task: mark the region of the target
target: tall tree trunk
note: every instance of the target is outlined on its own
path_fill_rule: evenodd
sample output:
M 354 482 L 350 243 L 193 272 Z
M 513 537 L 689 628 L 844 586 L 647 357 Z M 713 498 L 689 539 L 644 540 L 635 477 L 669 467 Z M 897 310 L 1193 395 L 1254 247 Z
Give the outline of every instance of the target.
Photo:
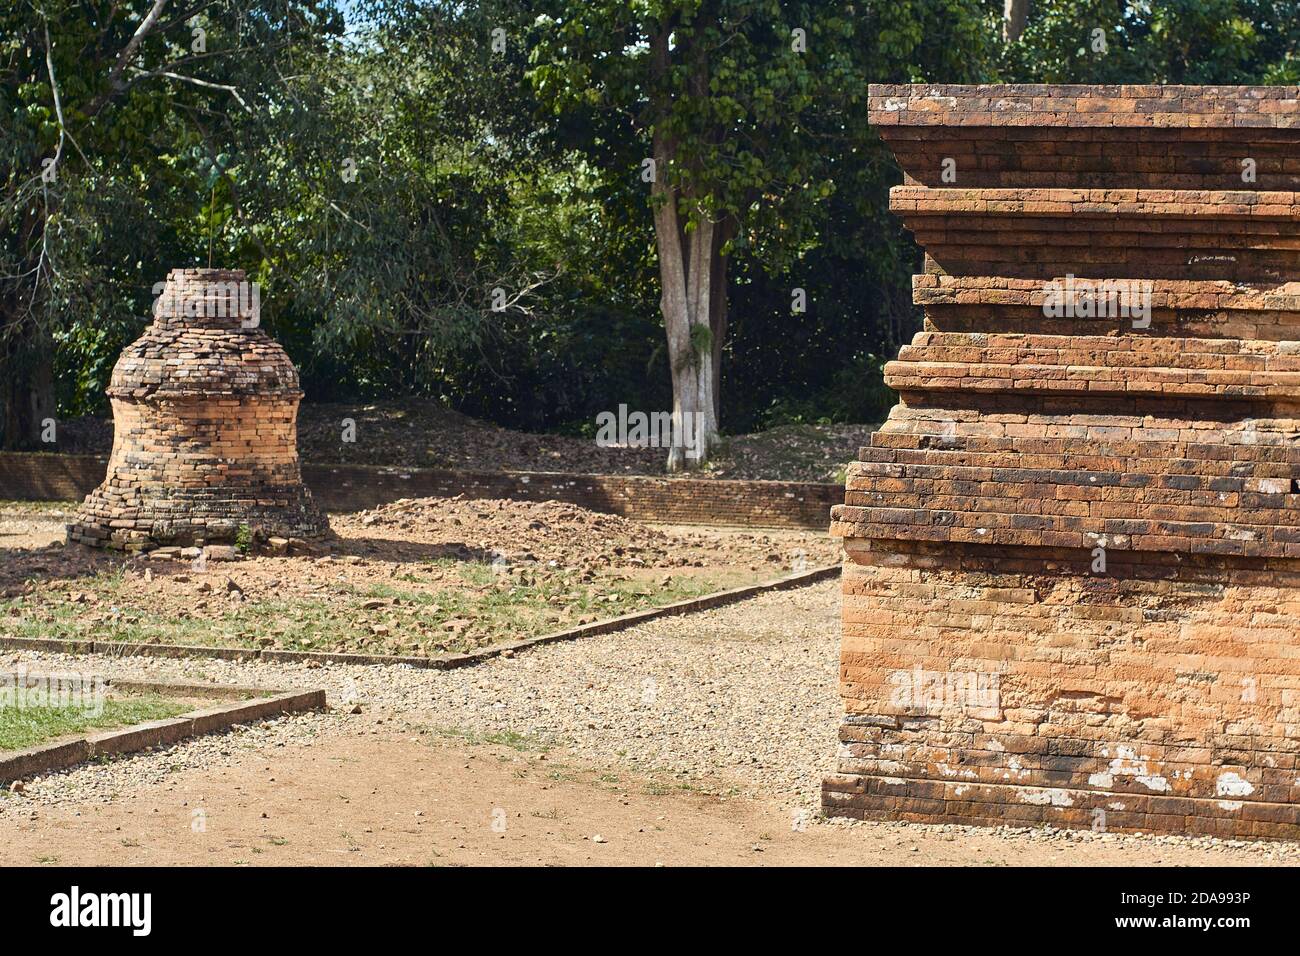
M 0 337 L 0 449 L 11 450 L 40 447 L 44 420 L 54 418 L 53 350 L 48 336 L 32 316 L 15 319 L 0 318 L 0 325 L 7 333 Z
M 727 235 L 722 224 L 701 218 L 688 233 L 679 201 L 697 201 L 699 196 L 682 196 L 669 178 L 677 158 L 677 142 L 656 122 L 653 134 L 653 149 L 656 171 L 652 186 L 656 240 L 661 276 L 661 310 L 665 325 L 673 388 L 674 440 L 668 454 L 667 467 L 670 472 L 696 467 L 706 462 L 718 439 L 719 371 L 726 312 L 726 266 L 720 251 Z M 667 75 L 670 64 L 669 39 L 673 24 L 663 23 L 652 38 L 652 82 L 656 84 Z M 685 45 L 678 50 L 691 64 L 690 88 L 693 95 L 707 95 L 708 65 L 704 49 Z M 654 113 L 661 118 L 667 114 L 669 103 L 659 102 Z
M 696 467 L 706 460 L 719 435 L 716 408 L 714 341 L 711 320 L 716 313 L 711 302 L 720 263 L 714 236 L 717 227 L 706 219 L 688 234 L 679 214 L 677 193 L 660 174 L 652 185 L 655 198 L 654 220 L 662 286 L 660 308 L 664 318 L 673 388 L 674 441 L 668 456 L 668 470 L 675 471 Z M 672 144 L 656 135 L 656 168 L 666 169 Z
M 1004 0 L 1004 10 L 1003 31 L 1004 39 L 1011 43 L 1018 40 L 1026 27 L 1029 8 L 1029 0 Z

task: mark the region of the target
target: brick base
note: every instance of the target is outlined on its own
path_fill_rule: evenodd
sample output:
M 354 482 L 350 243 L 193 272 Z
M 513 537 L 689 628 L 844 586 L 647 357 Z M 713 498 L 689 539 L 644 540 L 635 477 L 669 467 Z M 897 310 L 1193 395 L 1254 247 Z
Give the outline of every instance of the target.
M 245 527 L 253 537 L 320 538 L 330 533 L 327 521 L 303 485 L 296 445 L 296 413 L 302 396 L 297 373 L 284 350 L 259 327 L 256 298 L 241 271 L 172 270 L 156 304 L 154 322 L 118 359 L 108 389 L 114 415 L 114 445 L 104 481 L 89 494 L 68 529 L 68 542 L 138 551 L 154 546 L 235 541 Z M 231 292 L 238 293 L 239 308 L 232 308 Z
M 871 86 L 869 112 L 906 172 L 890 203 L 926 250 L 924 272 L 914 278 L 914 302 L 925 308 L 925 327 L 884 371 L 901 400 L 847 473 L 845 505 L 833 508 L 832 531 L 846 546 L 841 691 L 846 705 L 838 774 L 826 780 L 824 804 L 831 813 L 941 822 L 1022 823 L 1255 838 L 1300 837 L 1300 649 L 1300 347 L 1300 194 L 1281 157 L 1300 145 L 1300 87 Z M 1228 174 L 1228 157 L 1259 157 L 1269 173 L 1260 180 Z
M 823 781 L 822 806 L 826 814 L 859 819 L 986 826 L 1027 826 L 1050 825 L 1065 829 L 1089 829 L 1123 833 L 1149 833 L 1164 832 L 1213 836 L 1226 839 L 1295 839 L 1300 826 L 1295 805 L 1259 802 L 1245 804 L 1238 810 L 1226 809 L 1227 801 L 1147 795 L 1111 795 L 1089 790 L 970 784 L 838 773 Z
M 850 711 L 840 726 L 839 772 L 825 780 L 822 804 L 834 815 L 950 823 L 1041 824 L 1120 831 L 1186 832 L 1238 838 L 1300 838 L 1300 657 L 1294 653 L 1293 624 L 1300 612 L 1300 561 L 1113 553 L 1106 574 L 1092 574 L 1089 552 L 893 542 L 851 543 L 844 578 L 842 686 Z

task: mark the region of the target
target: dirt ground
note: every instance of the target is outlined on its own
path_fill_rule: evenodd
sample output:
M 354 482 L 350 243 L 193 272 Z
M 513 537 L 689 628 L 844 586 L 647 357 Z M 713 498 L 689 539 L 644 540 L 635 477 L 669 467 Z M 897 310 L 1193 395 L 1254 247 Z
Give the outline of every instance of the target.
M 5 865 L 560 865 L 879 865 L 902 866 L 987 865 L 1249 865 L 1269 862 L 1264 856 L 1164 844 L 1157 840 L 1114 837 L 1111 841 L 1013 836 L 964 829 L 883 824 L 836 825 L 798 817 L 765 801 L 684 793 L 656 794 L 645 780 L 622 771 L 566 765 L 556 774 L 555 761 L 501 747 L 408 737 L 368 721 L 310 746 L 254 755 L 213 773 L 191 770 L 174 775 L 165 786 L 128 793 L 111 802 L 94 801 L 46 809 L 0 824 L 0 864 Z
M 157 555 L 135 558 L 57 543 L 71 507 L 0 506 L 0 635 L 109 639 L 131 642 L 272 647 L 313 651 L 421 654 L 468 651 L 505 640 L 545 633 L 836 562 L 839 543 L 816 532 L 656 527 L 562 503 L 451 499 L 402 500 L 365 512 L 331 515 L 338 551 L 324 557 L 251 555 L 238 561 L 160 560 Z

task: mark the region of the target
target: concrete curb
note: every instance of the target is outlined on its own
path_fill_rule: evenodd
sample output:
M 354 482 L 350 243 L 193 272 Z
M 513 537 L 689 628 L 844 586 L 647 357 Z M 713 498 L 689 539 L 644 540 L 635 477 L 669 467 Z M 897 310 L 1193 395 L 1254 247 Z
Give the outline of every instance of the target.
M 113 730 L 90 733 L 78 739 L 33 747 L 0 757 L 0 785 L 64 769 L 102 757 L 118 756 L 228 729 L 237 724 L 252 722 L 283 714 L 322 709 L 326 706 L 325 690 L 283 692 L 262 688 L 116 680 L 109 684 L 126 691 L 170 694 L 174 696 L 239 698 L 237 702 L 191 712 L 181 716 Z M 246 700 L 250 693 L 261 695 L 257 700 Z
M 507 653 L 513 654 L 541 645 L 617 632 L 651 620 L 709 610 L 741 601 L 765 593 L 803 587 L 840 575 L 841 565 L 837 564 L 797 573 L 775 580 L 719 592 L 535 637 L 496 645 L 464 654 L 446 654 L 433 657 L 255 649 L 192 645 L 158 645 L 118 642 L 0 637 L 0 649 L 41 651 L 55 653 L 178 658 L 212 658 L 247 661 L 310 662 L 364 665 L 402 665 L 417 669 L 447 670 L 474 665 Z

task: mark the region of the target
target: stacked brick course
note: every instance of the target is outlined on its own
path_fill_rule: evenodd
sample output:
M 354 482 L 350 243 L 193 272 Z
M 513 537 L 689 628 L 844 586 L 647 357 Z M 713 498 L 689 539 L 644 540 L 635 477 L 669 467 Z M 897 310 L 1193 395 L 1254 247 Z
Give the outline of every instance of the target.
M 328 523 L 302 483 L 296 444 L 296 416 L 301 396 L 297 373 L 284 350 L 259 327 L 256 298 L 239 292 L 249 288 L 242 271 L 172 270 L 155 308 L 155 319 L 144 335 L 124 351 L 113 372 L 108 390 L 114 417 L 114 443 L 105 481 L 88 496 L 68 530 L 69 542 L 131 550 L 178 544 L 205 544 L 234 541 L 245 526 L 253 536 L 311 539 L 328 535 Z
M 926 249 L 925 270 L 913 283 L 926 327 L 885 371 L 902 400 L 848 473 L 845 505 L 834 508 L 832 530 L 846 543 L 841 690 L 846 702 L 838 772 L 823 784 L 824 807 L 831 814 L 933 822 L 1036 823 L 1126 831 L 1194 832 L 1233 837 L 1300 837 L 1300 192 L 1300 89 L 1278 88 L 872 86 L 870 113 L 905 170 L 890 202 Z M 1071 281 L 1149 299 L 1142 315 L 1098 307 L 1105 295 L 1076 298 L 1070 311 L 1051 308 L 1051 290 Z

